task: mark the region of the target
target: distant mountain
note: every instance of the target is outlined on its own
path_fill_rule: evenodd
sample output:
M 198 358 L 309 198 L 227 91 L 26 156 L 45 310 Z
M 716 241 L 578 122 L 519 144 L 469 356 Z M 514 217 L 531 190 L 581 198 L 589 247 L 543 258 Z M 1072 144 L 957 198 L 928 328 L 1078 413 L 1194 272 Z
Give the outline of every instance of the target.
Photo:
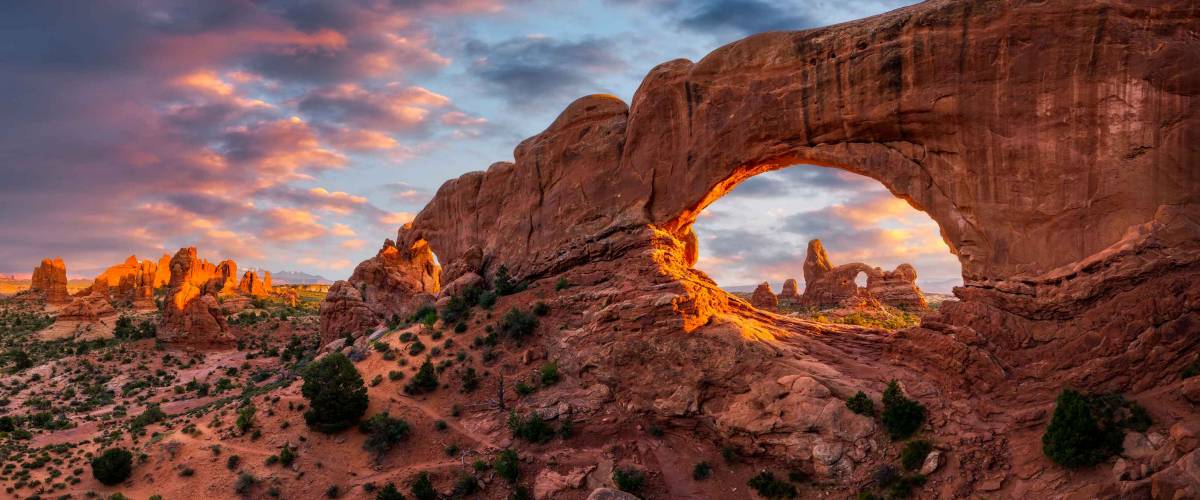
M 322 276 L 298 271 L 280 271 L 271 273 L 272 283 L 275 284 L 323 284 L 328 285 L 334 282 Z

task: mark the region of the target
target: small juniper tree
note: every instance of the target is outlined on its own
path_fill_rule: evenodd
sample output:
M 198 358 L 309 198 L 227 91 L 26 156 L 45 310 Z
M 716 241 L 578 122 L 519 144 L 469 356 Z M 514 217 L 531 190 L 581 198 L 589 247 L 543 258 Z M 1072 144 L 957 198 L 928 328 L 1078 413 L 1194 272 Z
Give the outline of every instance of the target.
M 905 397 L 896 380 L 891 380 L 883 394 L 882 400 L 884 408 L 881 417 L 882 422 L 892 439 L 904 439 L 917 431 L 924 422 L 925 416 L 925 407 L 918 402 Z
M 432 363 L 430 357 L 426 359 L 419 369 L 417 373 L 404 388 L 405 394 L 420 394 L 432 392 L 437 389 L 439 384 L 435 367 Z
M 366 411 L 369 401 L 362 377 L 351 361 L 339 352 L 334 352 L 307 366 L 303 373 L 304 383 L 301 390 L 302 395 L 309 401 L 309 407 L 304 416 L 307 425 L 317 431 L 328 433 L 336 432 L 352 426 Z
M 122 448 L 110 448 L 91 460 L 93 476 L 103 484 L 111 486 L 124 482 L 132 473 L 132 453 Z

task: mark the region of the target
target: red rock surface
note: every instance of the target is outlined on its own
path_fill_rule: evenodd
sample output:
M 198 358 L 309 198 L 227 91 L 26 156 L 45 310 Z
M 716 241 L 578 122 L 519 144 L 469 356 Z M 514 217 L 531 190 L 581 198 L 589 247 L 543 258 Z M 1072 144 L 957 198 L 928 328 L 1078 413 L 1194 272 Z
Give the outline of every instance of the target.
M 264 297 L 270 295 L 272 291 L 269 284 L 270 278 L 269 272 L 265 273 L 265 279 L 260 279 L 256 271 L 252 270 L 248 270 L 243 275 L 237 286 L 238 293 L 256 297 Z
M 893 271 L 887 271 L 861 263 L 855 263 L 833 266 L 819 238 L 809 241 L 807 256 L 803 266 L 806 283 L 801 303 L 807 306 L 823 309 L 845 306 L 847 300 L 859 300 L 860 295 L 870 297 L 884 304 L 908 310 L 927 310 L 928 305 L 921 291 L 915 282 L 917 275 L 916 270 L 909 264 L 901 264 Z M 859 287 L 855 279 L 861 274 L 866 276 L 866 287 Z
M 70 302 L 71 298 L 67 290 L 66 265 L 59 256 L 52 259 L 43 259 L 38 267 L 33 270 L 30 290 L 44 296 L 48 302 L 60 304 Z
M 165 303 L 157 333 L 158 340 L 169 342 L 181 342 L 191 344 L 206 344 L 228 342 L 234 340 L 229 332 L 217 296 L 224 292 L 237 266 L 231 261 L 224 261 L 219 267 L 199 258 L 195 247 L 181 248 L 170 261 L 171 276 Z M 236 284 L 231 288 L 236 291 Z
M 84 296 L 75 298 L 72 302 L 62 308 L 59 312 L 58 319 L 67 320 L 96 322 L 103 317 L 115 314 L 116 312 L 109 301 L 103 296 L 94 294 Z
M 790 279 L 785 280 L 778 298 L 781 303 L 785 302 L 788 303 L 796 303 L 800 301 L 801 296 L 798 290 L 798 285 L 797 280 L 789 278 Z
M 751 296 L 750 303 L 756 308 L 768 310 L 776 310 L 779 304 L 779 299 L 772 291 L 768 282 L 763 282 L 756 287 Z
M 797 463 L 825 480 L 864 485 L 890 445 L 866 418 L 846 413 L 844 399 L 860 389 L 875 399 L 890 378 L 930 409 L 929 437 L 952 450 L 926 489 L 933 497 L 1110 497 L 1141 487 L 1105 475 L 1064 473 L 1041 456 L 1039 437 L 1057 392 L 1064 386 L 1125 393 L 1162 404 L 1160 426 L 1197 418 L 1198 410 L 1180 395 L 1178 373 L 1200 349 L 1200 209 L 1195 165 L 1200 161 L 1200 45 L 1193 36 L 1200 12 L 1161 3 L 966 1 L 934 0 L 871 18 L 816 30 L 759 34 L 723 47 L 697 62 L 674 60 L 652 69 L 628 106 L 612 96 L 587 96 L 572 103 L 545 131 L 518 144 L 513 163 L 503 162 L 449 181 L 396 239 L 400 279 L 391 279 L 380 256 L 368 261 L 322 305 L 322 336 L 334 338 L 422 300 L 439 273 L 413 264 L 431 247 L 445 266 L 447 282 L 472 271 L 490 282 L 501 264 L 544 294 L 559 276 L 575 285 L 552 300 L 551 310 L 571 311 L 541 344 L 564 371 L 593 384 L 571 398 L 583 406 L 617 406 L 632 419 L 654 418 L 691 431 L 701 429 L 742 452 Z M 858 327 L 819 324 L 760 312 L 724 293 L 695 265 L 698 245 L 691 225 L 703 208 L 751 176 L 799 162 L 835 167 L 872 177 L 933 219 L 963 266 L 964 286 L 920 327 L 892 333 Z M 1165 454 L 1154 469 L 1191 475 L 1193 455 Z M 904 292 L 909 270 L 900 268 L 880 281 L 888 292 Z M 836 270 L 819 255 L 805 270 L 805 279 Z M 1179 489 L 1156 473 L 1144 485 L 1172 494 Z
M 394 317 L 406 319 L 421 307 L 432 303 L 440 288 L 440 270 L 427 244 L 422 241 L 414 241 L 400 247 L 388 239 L 375 257 L 359 264 L 348 280 L 334 284 L 321 307 L 321 328 L 323 344 L 350 333 L 361 334 L 366 327 Z

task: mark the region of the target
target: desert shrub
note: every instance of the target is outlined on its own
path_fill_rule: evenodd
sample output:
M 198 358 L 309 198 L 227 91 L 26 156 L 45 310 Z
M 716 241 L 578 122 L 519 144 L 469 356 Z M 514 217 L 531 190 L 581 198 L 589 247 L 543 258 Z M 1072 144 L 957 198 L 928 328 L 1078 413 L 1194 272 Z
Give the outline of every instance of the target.
M 255 425 L 255 418 L 256 408 L 252 403 L 248 402 L 243 407 L 238 410 L 238 415 L 235 424 L 240 433 L 245 433 Z
M 478 295 L 474 295 L 474 301 L 469 300 L 468 296 L 462 295 L 458 295 L 450 298 L 449 302 L 442 309 L 440 316 L 444 324 L 447 325 L 465 320 L 470 317 L 470 309 L 478 302 Z
M 474 476 L 467 474 L 460 474 L 452 491 L 451 498 L 465 498 L 479 491 L 478 480 Z
M 1072 468 L 1095 465 L 1123 451 L 1124 428 L 1131 428 L 1143 431 L 1150 426 L 1150 418 L 1142 407 L 1116 394 L 1102 395 L 1089 395 L 1065 388 L 1057 398 L 1052 418 L 1042 438 L 1044 454 L 1059 465 Z
M 1195 376 L 1200 375 L 1200 361 L 1196 361 L 1185 367 L 1181 372 L 1181 379 L 1187 379 Z
M 280 453 L 278 455 L 279 461 L 284 467 L 288 467 L 294 462 L 297 457 L 295 452 L 289 443 L 285 442 L 281 449 Z
M 495 292 L 491 291 L 485 291 L 480 295 L 479 302 L 479 306 L 486 310 L 490 310 L 495 304 L 498 298 L 498 296 Z
M 455 333 L 463 333 L 467 331 L 468 327 L 467 322 L 460 321 L 455 325 L 454 330 Z
M 542 386 L 547 386 L 555 384 L 560 381 L 561 377 L 558 370 L 558 366 L 556 361 L 551 361 L 542 365 L 539 370 L 540 379 Z
M 236 470 L 241 462 L 240 456 L 236 455 L 231 455 L 227 458 L 226 465 L 227 469 L 232 470 Z
M 405 498 L 397 489 L 393 483 L 387 483 L 383 488 L 379 489 L 375 497 L 375 500 L 405 500 Z
M 902 439 L 908 437 L 918 430 L 925 420 L 925 407 L 918 402 L 905 397 L 896 380 L 891 380 L 883 394 L 883 410 L 881 419 L 890 436 L 894 439 Z
M 555 433 L 551 425 L 547 422 L 536 412 L 532 412 L 526 417 L 522 417 L 514 412 L 510 412 L 508 421 L 508 425 L 514 437 L 520 438 L 533 443 L 543 443 L 549 441 L 554 437 Z
M 555 288 L 556 291 L 561 291 L 566 289 L 572 286 L 568 280 L 564 277 L 559 277 L 556 283 Z
M 437 500 L 438 494 L 434 487 L 430 477 L 426 472 L 421 472 L 410 482 L 410 493 L 418 500 Z
M 532 309 L 533 314 L 540 316 L 546 316 L 550 310 L 549 306 L 546 303 L 538 301 L 540 302 L 535 303 Z
M 712 467 L 707 461 L 703 461 L 698 463 L 694 466 L 692 475 L 693 479 L 698 481 L 708 479 L 712 473 Z
M 92 473 L 95 478 L 103 484 L 110 486 L 118 484 L 124 481 L 131 475 L 133 453 L 121 448 L 110 448 L 91 460 Z
M 381 457 L 396 445 L 406 439 L 411 431 L 409 424 L 404 420 L 390 417 L 386 411 L 375 415 L 369 419 L 360 423 L 360 430 L 369 435 L 362 445 L 364 449 L 372 453 L 377 457 Z
M 130 317 L 122 314 L 115 322 L 113 334 L 115 338 L 122 339 L 134 339 L 138 337 L 138 331 Z
M 461 391 L 465 393 L 471 392 L 477 389 L 479 385 L 479 377 L 474 367 L 467 367 L 460 372 L 460 376 L 462 384 Z
M 404 392 L 411 395 L 428 393 L 436 390 L 439 384 L 435 368 L 430 359 L 426 358 L 415 376 L 404 386 Z
M 134 418 L 130 424 L 131 429 L 141 429 L 148 425 L 159 422 L 165 419 L 168 416 L 163 412 L 158 404 L 150 404 L 143 413 Z
M 328 498 L 336 498 L 340 497 L 340 488 L 336 485 L 331 485 L 326 489 L 325 496 Z
M 764 470 L 749 479 L 747 485 L 756 491 L 759 496 L 769 499 L 788 499 L 797 497 L 797 491 L 795 487 L 786 481 L 777 478 L 773 473 Z
M 526 283 L 517 281 L 509 275 L 509 271 L 506 266 L 501 265 L 498 269 L 493 279 L 493 288 L 496 293 L 501 296 L 508 295 L 522 291 L 527 287 Z
M 846 401 L 846 407 L 855 413 L 862 415 L 873 416 L 875 412 L 875 408 L 873 402 L 864 392 L 860 391 Z
M 519 477 L 519 460 L 516 451 L 509 449 L 505 449 L 497 455 L 493 463 L 493 467 L 499 476 L 503 478 L 510 484 L 516 483 Z
M 617 467 L 613 469 L 612 477 L 614 484 L 619 490 L 634 494 L 637 494 L 644 487 L 645 479 L 644 473 L 637 469 L 630 467 Z
M 905 469 L 910 471 L 915 470 L 921 467 L 925 459 L 933 449 L 932 443 L 926 440 L 914 440 L 907 443 L 903 449 L 901 455 L 901 463 Z
M 235 492 L 239 494 L 245 494 L 258 483 L 258 479 L 253 475 L 248 472 L 241 472 L 239 475 L 234 485 Z
M 436 323 L 438 316 L 438 312 L 434 307 L 426 305 L 419 309 L 411 316 L 409 321 L 412 323 L 421 323 L 427 326 L 431 326 Z
M 522 311 L 516 308 L 511 308 L 503 317 L 500 324 L 500 333 L 505 336 L 516 341 L 520 341 L 532 334 L 536 329 L 538 325 L 538 320 L 536 316 Z
M 307 425 L 317 431 L 328 433 L 336 432 L 352 426 L 365 412 L 369 402 L 365 385 L 361 376 L 350 360 L 340 353 L 334 351 L 318 361 L 309 364 L 303 371 L 304 382 L 301 390 L 302 394 L 309 402 L 309 409 L 303 414 Z

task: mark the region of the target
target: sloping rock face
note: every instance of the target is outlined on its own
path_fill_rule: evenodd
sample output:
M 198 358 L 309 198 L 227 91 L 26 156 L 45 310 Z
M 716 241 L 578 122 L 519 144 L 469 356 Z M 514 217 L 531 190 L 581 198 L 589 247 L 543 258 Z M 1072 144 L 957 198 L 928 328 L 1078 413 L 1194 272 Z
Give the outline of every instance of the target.
M 887 271 L 861 263 L 852 263 L 834 267 L 819 239 L 809 241 L 807 256 L 803 266 L 806 282 L 805 291 L 800 301 L 804 305 L 821 309 L 845 306 L 849 300 L 861 301 L 864 295 L 885 304 L 907 310 L 923 310 L 929 307 L 916 282 L 917 272 L 910 264 L 901 264 L 893 271 Z M 861 274 L 866 275 L 866 286 L 860 288 L 855 279 Z
M 94 322 L 103 317 L 115 314 L 115 310 L 110 303 L 104 296 L 96 294 L 92 294 L 75 298 L 72 302 L 61 309 L 57 319 L 80 321 L 89 321 Z
M 217 295 L 222 293 L 236 270 L 236 264 L 226 260 L 220 267 L 198 258 L 196 247 L 181 248 L 170 261 L 171 276 L 166 299 L 156 337 L 161 341 L 194 344 L 226 343 L 234 340 L 228 329 Z
M 359 264 L 347 281 L 334 283 L 321 307 L 321 330 L 323 343 L 349 334 L 360 335 L 367 326 L 396 317 L 405 319 L 423 306 L 432 304 L 440 288 L 440 269 L 428 245 L 423 241 L 411 241 L 400 247 L 389 238 L 375 257 Z M 364 306 L 370 313 L 370 320 L 363 310 Z
M 935 0 L 875 17 L 816 30 L 756 35 L 720 48 L 697 63 L 676 59 L 650 71 L 628 106 L 612 96 L 588 96 L 571 104 L 545 131 L 518 144 L 514 159 L 449 181 L 397 237 L 396 247 L 429 246 L 447 268 L 447 282 L 471 271 L 491 281 L 500 265 L 537 285 L 564 276 L 573 284 L 550 308 L 573 312 L 543 343 L 562 368 L 628 414 L 696 424 L 746 452 L 799 462 L 826 478 L 865 484 L 887 438 L 843 413 L 844 399 L 860 389 L 875 397 L 891 377 L 930 408 L 931 437 L 954 448 L 931 488 L 937 497 L 1067 495 L 1097 478 L 1063 474 L 1042 458 L 1038 438 L 1060 386 L 1138 394 L 1154 386 L 1172 407 L 1163 419 L 1196 418 L 1197 410 L 1172 392 L 1180 371 L 1200 351 L 1200 175 L 1200 42 L 1193 36 L 1200 12 L 1163 3 L 1041 2 L 994 0 Z M 857 327 L 815 324 L 761 313 L 724 293 L 694 266 L 698 247 L 691 225 L 704 207 L 753 175 L 799 163 L 836 167 L 871 177 L 933 218 L 964 269 L 958 297 L 916 328 L 889 334 Z M 340 321 L 369 304 L 406 303 L 417 295 L 384 298 L 361 293 L 369 280 L 361 276 L 342 285 L 340 315 L 323 315 L 323 321 Z M 1121 485 L 1102 481 L 1087 486 L 1099 496 L 1119 496 Z M 373 287 L 374 294 L 403 294 L 401 287 Z M 811 432 L 796 426 L 819 410 Z M 818 259 L 813 271 L 834 269 Z M 762 428 L 763 418 L 781 427 Z
M 47 302 L 57 304 L 67 303 L 72 300 L 67 290 L 67 280 L 65 263 L 59 256 L 53 259 L 43 259 L 38 267 L 33 270 L 30 290 L 45 296 Z
M 768 282 L 763 282 L 756 287 L 751 296 L 750 303 L 756 308 L 768 310 L 776 310 L 779 304 L 779 299 L 772 291 Z

